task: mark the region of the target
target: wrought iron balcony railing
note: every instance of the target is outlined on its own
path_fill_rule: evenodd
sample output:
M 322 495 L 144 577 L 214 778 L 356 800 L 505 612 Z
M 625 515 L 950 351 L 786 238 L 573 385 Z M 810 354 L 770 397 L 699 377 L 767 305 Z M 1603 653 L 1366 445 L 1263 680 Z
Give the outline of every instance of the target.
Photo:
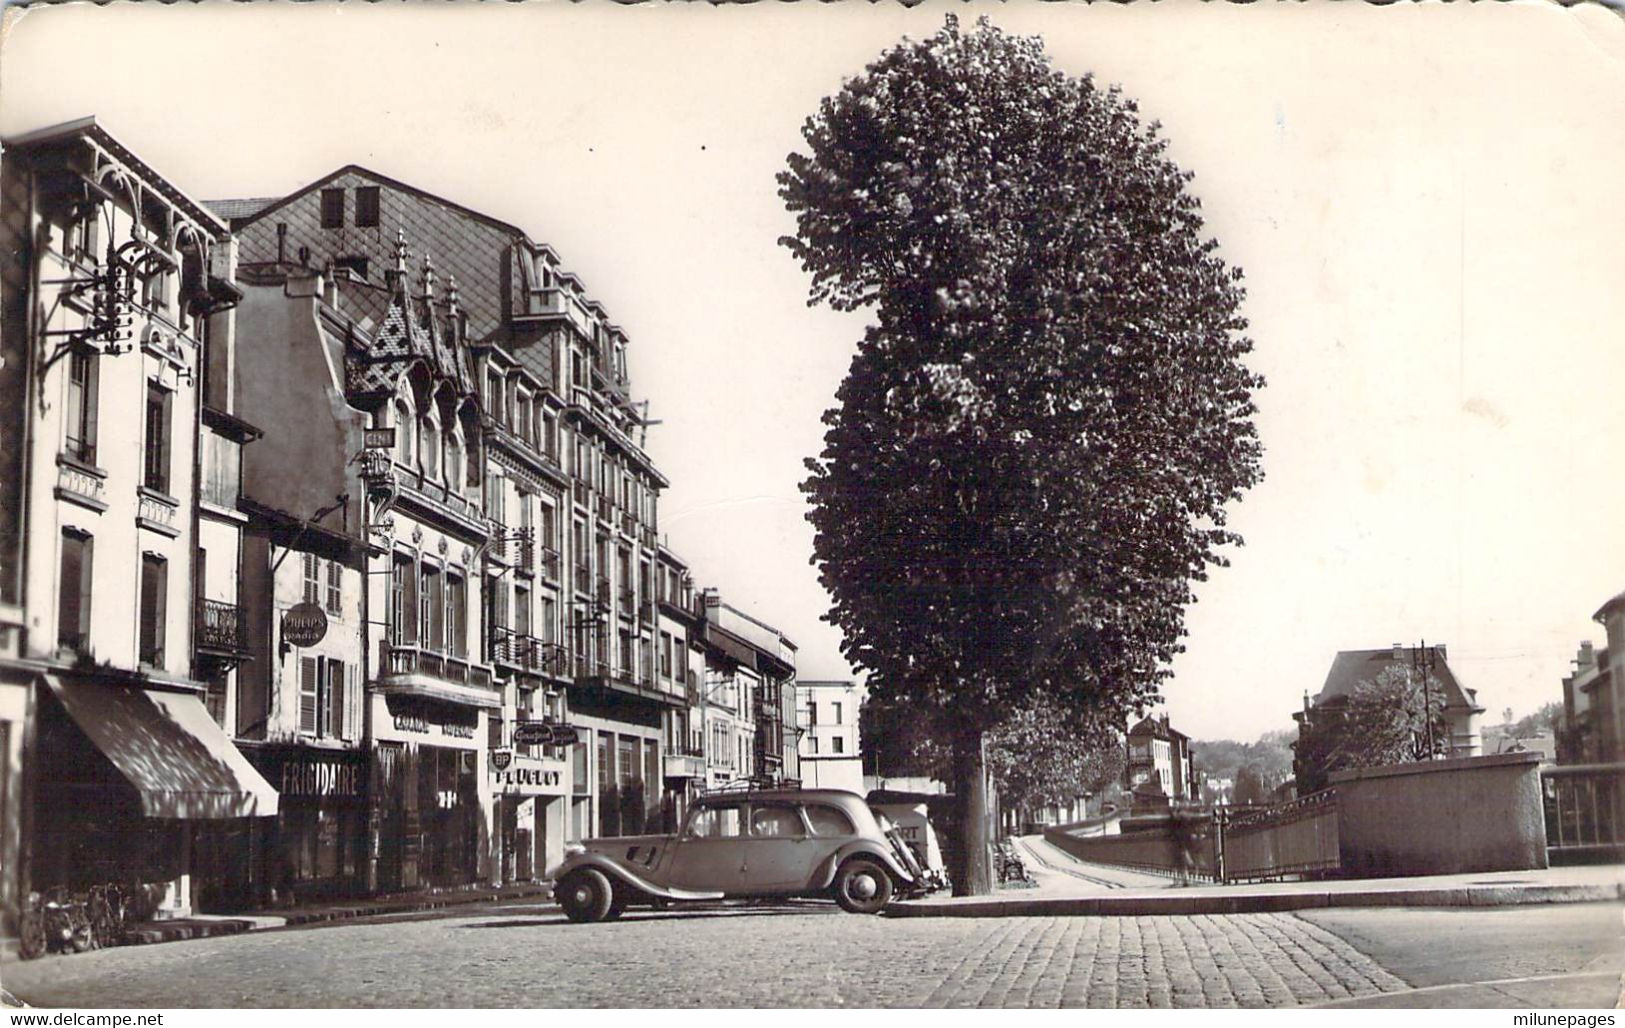
M 197 636 L 197 645 L 200 649 L 224 653 L 244 653 L 248 651 L 247 623 L 245 609 L 238 605 L 206 599 L 201 602 L 198 613 Z

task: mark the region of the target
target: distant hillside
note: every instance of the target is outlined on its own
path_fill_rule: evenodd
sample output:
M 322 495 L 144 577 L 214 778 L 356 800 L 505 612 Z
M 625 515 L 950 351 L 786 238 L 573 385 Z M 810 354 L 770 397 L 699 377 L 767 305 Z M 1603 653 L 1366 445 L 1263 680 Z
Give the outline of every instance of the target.
M 1265 733 L 1256 742 L 1246 743 L 1230 740 L 1193 740 L 1191 746 L 1195 762 L 1201 775 L 1208 777 L 1236 779 L 1241 768 L 1250 764 L 1255 766 L 1266 783 L 1275 784 L 1290 776 L 1292 768 L 1292 754 L 1290 744 L 1297 736 L 1291 729 Z

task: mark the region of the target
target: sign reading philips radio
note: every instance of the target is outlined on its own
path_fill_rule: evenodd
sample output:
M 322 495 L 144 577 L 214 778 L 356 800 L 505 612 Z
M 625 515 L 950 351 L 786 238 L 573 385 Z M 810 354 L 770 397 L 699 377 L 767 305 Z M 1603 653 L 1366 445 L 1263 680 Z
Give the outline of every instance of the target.
M 327 617 L 321 606 L 311 602 L 301 602 L 285 611 L 282 618 L 282 640 L 284 644 L 302 648 L 313 646 L 322 641 L 328 630 Z
M 553 722 L 530 721 L 517 723 L 514 728 L 513 741 L 518 745 L 571 745 L 579 741 L 575 727 Z
M 492 751 L 488 766 L 488 774 L 495 792 L 511 795 L 564 795 L 567 787 L 564 762 L 528 758 L 516 755 L 507 750 Z

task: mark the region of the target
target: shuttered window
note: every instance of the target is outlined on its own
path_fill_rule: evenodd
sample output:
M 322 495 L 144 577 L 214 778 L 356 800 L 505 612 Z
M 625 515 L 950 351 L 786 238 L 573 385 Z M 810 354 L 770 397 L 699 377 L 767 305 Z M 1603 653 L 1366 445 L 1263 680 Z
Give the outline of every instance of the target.
M 87 534 L 71 529 L 65 529 L 62 534 L 59 591 L 59 606 L 58 641 L 60 645 L 81 651 L 87 644 L 91 601 L 93 538 Z
M 346 718 L 348 713 L 346 683 L 346 666 L 344 662 L 328 658 L 325 662 L 324 686 L 326 713 L 323 735 L 332 738 L 342 738 L 345 733 Z
M 314 553 L 303 553 L 302 558 L 302 580 L 303 584 L 302 597 L 304 603 L 316 603 L 320 601 L 321 590 L 320 560 Z
M 139 657 L 142 664 L 161 667 L 164 663 L 165 628 L 167 599 L 167 560 L 155 554 L 145 553 L 142 557 L 139 622 Z
M 300 712 L 299 731 L 304 734 L 315 735 L 318 727 L 319 687 L 319 674 L 318 657 L 300 657 Z
M 143 484 L 149 489 L 162 493 L 169 491 L 171 393 L 156 382 L 149 382 L 146 409 L 146 429 Z
M 466 614 L 467 594 L 464 576 L 448 572 L 447 578 L 446 619 L 448 636 L 447 651 L 452 655 L 460 658 L 467 656 L 467 627 Z
M 94 351 L 76 350 L 68 358 L 68 397 L 65 415 L 66 429 L 66 450 L 70 456 L 88 464 L 94 464 L 96 456 L 98 393 L 98 372 L 97 355 Z
M 343 566 L 337 561 L 327 561 L 326 597 L 326 612 L 336 616 L 342 613 L 342 574 Z

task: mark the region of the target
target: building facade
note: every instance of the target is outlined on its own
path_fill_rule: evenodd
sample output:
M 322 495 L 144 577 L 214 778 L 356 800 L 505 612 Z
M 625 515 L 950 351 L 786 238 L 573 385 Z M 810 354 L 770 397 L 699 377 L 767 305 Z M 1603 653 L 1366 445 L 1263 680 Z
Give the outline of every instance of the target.
M 231 687 L 242 659 L 238 562 L 243 520 L 232 488 L 240 453 L 258 431 L 236 415 L 230 390 L 219 388 L 232 361 L 235 253 L 226 224 L 138 157 L 91 118 L 7 140 L 0 166 L 6 270 L 0 278 L 0 412 L 0 746 L 0 926 L 14 940 L 21 905 L 32 890 L 138 880 L 137 910 L 184 916 L 197 904 L 223 841 L 278 813 L 278 795 L 228 738 Z
M 1592 617 L 1604 627 L 1606 644 L 1599 649 L 1590 641 L 1582 642 L 1576 654 L 1574 672 L 1563 679 L 1563 709 L 1555 740 L 1557 761 L 1564 764 L 1613 763 L 1625 758 L 1625 592 L 1610 599 Z
M 1171 727 L 1168 714 L 1145 717 L 1128 730 L 1127 737 L 1128 754 L 1124 773 L 1125 787 L 1130 791 L 1137 806 L 1144 803 L 1195 802 L 1201 799 L 1200 778 L 1190 752 L 1189 737 Z
M 801 781 L 805 787 L 846 789 L 855 792 L 863 793 L 863 773 L 860 746 L 859 717 L 862 696 L 856 684 L 849 681 L 803 681 L 796 682 L 797 724 L 802 730 L 799 756 Z

